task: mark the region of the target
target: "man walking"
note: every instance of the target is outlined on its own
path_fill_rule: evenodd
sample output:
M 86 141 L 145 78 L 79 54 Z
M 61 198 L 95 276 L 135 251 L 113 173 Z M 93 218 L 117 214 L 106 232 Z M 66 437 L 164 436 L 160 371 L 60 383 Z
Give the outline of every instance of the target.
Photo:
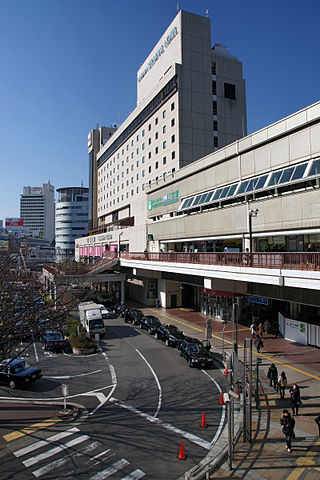
M 289 453 L 291 453 L 292 449 L 291 448 L 291 441 L 294 434 L 295 421 L 288 411 L 289 410 L 283 410 L 283 412 L 280 419 L 280 423 L 282 428 L 282 431 L 285 436 L 286 440 L 286 447 Z

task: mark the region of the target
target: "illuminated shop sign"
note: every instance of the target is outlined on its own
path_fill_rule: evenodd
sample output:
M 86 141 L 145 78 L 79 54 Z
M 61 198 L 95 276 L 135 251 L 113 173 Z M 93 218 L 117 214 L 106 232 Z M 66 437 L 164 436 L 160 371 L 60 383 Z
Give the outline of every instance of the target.
M 150 59 L 145 67 L 140 74 L 138 78 L 139 83 L 144 77 L 152 68 L 157 61 L 160 57 L 165 51 L 166 48 L 168 48 L 172 41 L 176 36 L 178 32 L 178 31 L 177 27 L 174 27 L 166 37 L 164 41 L 155 52 Z
M 152 209 L 165 206 L 178 202 L 179 198 L 179 194 L 178 190 L 165 194 L 162 196 L 154 200 L 149 200 L 148 203 L 148 210 L 152 210 Z

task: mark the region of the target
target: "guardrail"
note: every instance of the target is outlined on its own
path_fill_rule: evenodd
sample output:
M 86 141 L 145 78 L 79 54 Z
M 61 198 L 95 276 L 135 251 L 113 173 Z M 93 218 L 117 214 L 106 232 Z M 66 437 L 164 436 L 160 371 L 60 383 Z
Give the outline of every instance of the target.
M 320 271 L 320 252 L 283 252 L 275 253 L 271 252 L 237 253 L 205 252 L 169 252 L 171 253 L 163 252 L 156 253 L 152 252 L 121 252 L 121 259 L 135 260 L 165 262 L 202 264 L 213 265 L 245 267 L 260 268 L 280 268 L 292 270 L 303 270 Z

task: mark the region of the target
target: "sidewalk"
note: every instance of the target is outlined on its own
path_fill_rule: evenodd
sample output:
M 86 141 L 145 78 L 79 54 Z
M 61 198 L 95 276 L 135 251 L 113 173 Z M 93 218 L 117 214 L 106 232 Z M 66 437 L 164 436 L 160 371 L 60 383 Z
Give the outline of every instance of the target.
M 273 335 L 264 335 L 264 347 L 259 355 L 253 345 L 253 365 L 255 369 L 257 357 L 262 360 L 259 370 L 259 391 L 260 409 L 256 408 L 255 401 L 253 397 L 252 420 L 252 443 L 243 443 L 241 436 L 235 448 L 232 472 L 228 467 L 227 459 L 210 475 L 210 479 L 220 479 L 281 480 L 314 480 L 320 478 L 320 440 L 318 434 L 318 428 L 314 420 L 320 413 L 320 350 L 315 348 L 296 344 L 280 338 L 276 339 Z M 144 310 L 156 316 L 164 323 L 175 323 L 185 334 L 204 340 L 206 319 L 202 314 L 185 309 L 162 309 L 149 308 Z M 295 383 L 299 385 L 301 393 L 302 405 L 298 416 L 294 417 L 296 422 L 295 431 L 296 437 L 292 445 L 292 452 L 288 453 L 285 444 L 285 438 L 281 431 L 280 424 L 280 416 L 284 407 L 291 413 L 288 388 Z M 285 399 L 281 400 L 279 396 L 269 384 L 267 372 L 271 362 L 276 364 L 279 374 L 285 370 L 288 380 L 288 384 Z M 221 322 L 213 321 L 212 326 L 213 335 L 211 339 L 212 352 L 221 358 L 222 346 L 222 330 L 223 326 Z M 239 340 L 239 359 L 243 358 L 243 338 L 250 338 L 249 327 L 239 324 L 238 336 Z M 232 323 L 226 326 L 224 334 L 224 351 L 232 351 L 233 338 Z

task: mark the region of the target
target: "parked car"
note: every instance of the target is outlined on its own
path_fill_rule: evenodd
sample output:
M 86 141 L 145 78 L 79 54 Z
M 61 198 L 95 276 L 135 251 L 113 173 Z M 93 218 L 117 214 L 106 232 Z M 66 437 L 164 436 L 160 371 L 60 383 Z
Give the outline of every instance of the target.
M 202 367 L 209 368 L 213 367 L 213 360 L 209 353 L 209 347 L 204 345 L 204 343 L 199 340 L 194 338 L 187 337 L 183 340 L 182 340 L 178 346 L 179 354 L 187 360 L 190 367 L 196 367 L 200 368 Z
M 46 350 L 63 350 L 66 345 L 66 341 L 62 335 L 59 331 L 46 331 L 44 335 L 40 338 L 44 346 L 43 348 Z
M 160 339 L 164 341 L 167 346 L 170 346 L 177 347 L 178 345 L 184 338 L 185 337 L 182 331 L 178 329 L 175 325 L 161 325 L 157 328 L 156 328 L 154 333 L 155 337 Z
M 0 383 L 9 385 L 13 390 L 17 386 L 27 386 L 34 382 L 42 377 L 41 369 L 33 367 L 30 367 L 26 361 L 21 359 L 7 359 L 0 362 Z
M 154 334 L 156 329 L 161 326 L 161 323 L 159 319 L 158 318 L 151 315 L 147 316 L 144 316 L 140 319 L 139 326 L 141 329 L 145 329 L 146 330 L 151 334 L 153 335 Z
M 131 320 L 132 323 L 136 325 L 139 325 L 141 320 L 144 315 L 142 311 L 138 309 L 130 309 L 129 312 L 129 316 Z

